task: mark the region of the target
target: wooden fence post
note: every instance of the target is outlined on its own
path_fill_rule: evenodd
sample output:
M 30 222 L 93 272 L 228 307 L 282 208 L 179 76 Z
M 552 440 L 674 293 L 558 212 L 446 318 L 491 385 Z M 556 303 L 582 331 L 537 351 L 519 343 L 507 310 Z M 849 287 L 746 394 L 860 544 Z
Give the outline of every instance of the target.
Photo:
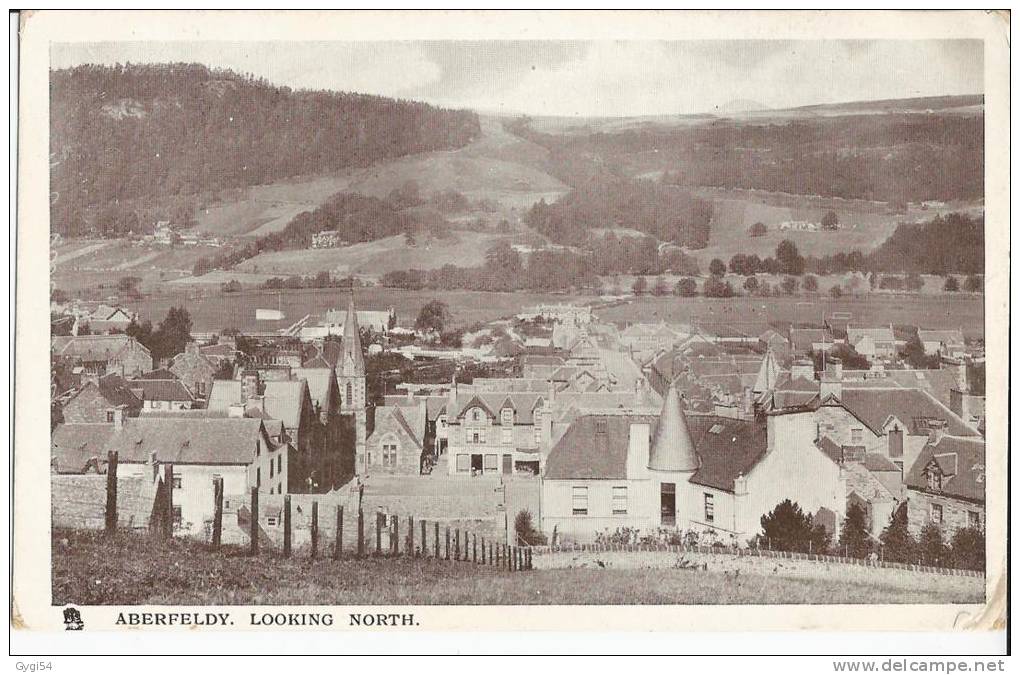
M 223 503 L 224 493 L 224 485 L 222 476 L 217 476 L 214 480 L 214 515 L 213 522 L 212 543 L 215 550 L 220 548 L 222 536 Z
M 477 548 L 477 536 L 474 534 L 472 534 L 472 562 L 476 564 L 478 563 Z
M 486 564 L 486 545 L 485 538 L 484 535 L 481 539 L 481 564 L 484 565 Z
M 493 567 L 495 563 L 493 555 L 494 551 L 493 542 L 489 541 L 488 560 L 488 564 Z
M 166 493 L 167 497 L 163 535 L 168 539 L 173 537 L 173 522 L 174 518 L 173 505 L 173 475 L 174 465 L 170 463 L 165 465 L 165 478 L 167 489 Z
M 395 556 L 399 556 L 399 516 L 392 516 L 391 525 L 392 532 L 391 537 L 391 554 Z
M 532 555 L 533 553 L 530 547 L 527 550 L 527 570 L 533 570 L 533 562 Z
M 108 451 L 106 491 L 105 529 L 107 534 L 112 534 L 116 532 L 118 523 L 117 500 L 117 486 L 118 458 L 119 456 L 117 451 Z
M 377 512 L 375 520 L 376 526 L 376 550 L 375 552 L 377 556 L 382 554 L 381 547 L 381 543 L 382 519 L 386 517 L 381 513 Z
M 311 544 L 310 557 L 315 558 L 317 554 L 319 534 L 318 521 L 318 501 L 312 501 L 311 522 Z
M 357 556 L 360 558 L 364 556 L 364 516 L 363 511 L 360 507 L 358 510 L 357 531 Z
M 438 560 L 440 557 L 440 527 L 438 521 L 434 525 L 434 558 Z
M 460 530 L 456 528 L 455 533 L 454 561 L 459 561 L 461 558 L 461 546 Z
M 446 526 L 445 531 L 445 559 L 448 560 L 450 559 L 450 528 Z
M 252 555 L 257 555 L 259 551 L 259 542 L 258 537 L 259 527 L 258 523 L 259 511 L 259 499 L 257 487 L 251 487 L 251 507 L 250 538 L 250 551 Z
M 292 533 L 291 506 L 291 494 L 284 495 L 283 514 L 283 526 L 284 530 L 283 549 L 283 553 L 284 557 L 290 557 L 292 541 L 291 539 Z
M 427 557 L 426 538 L 426 522 L 424 519 L 420 521 L 421 537 L 421 557 Z
M 408 527 L 407 544 L 405 554 L 410 557 L 415 557 L 415 545 L 414 538 L 415 534 L 414 527 L 414 520 L 413 516 L 408 516 Z
M 339 560 L 342 555 L 343 523 L 343 506 L 338 504 L 336 508 L 336 514 L 335 537 L 333 556 L 335 560 Z

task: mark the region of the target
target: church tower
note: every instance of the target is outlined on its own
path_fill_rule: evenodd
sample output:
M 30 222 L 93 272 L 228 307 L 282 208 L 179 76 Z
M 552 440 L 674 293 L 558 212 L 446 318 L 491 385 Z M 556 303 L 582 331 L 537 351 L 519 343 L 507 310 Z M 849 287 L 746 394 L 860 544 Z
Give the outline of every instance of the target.
M 344 415 L 353 415 L 355 422 L 355 473 L 364 474 L 367 431 L 366 375 L 356 311 L 352 294 L 348 308 L 343 330 L 342 354 L 337 369 L 337 380 L 341 401 L 340 413 Z

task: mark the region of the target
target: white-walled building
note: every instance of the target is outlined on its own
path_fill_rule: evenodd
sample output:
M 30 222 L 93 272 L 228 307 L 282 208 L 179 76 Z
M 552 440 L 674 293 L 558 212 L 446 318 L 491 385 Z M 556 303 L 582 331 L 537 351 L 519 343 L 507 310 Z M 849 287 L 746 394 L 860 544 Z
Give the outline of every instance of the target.
M 648 533 L 661 529 L 711 531 L 726 543 L 745 543 L 760 531 L 760 518 L 786 498 L 797 502 L 805 512 L 819 516 L 836 537 L 845 512 L 846 488 L 838 465 L 815 445 L 815 422 L 810 414 L 779 414 L 753 420 L 706 416 L 688 418 L 683 412 L 676 388 L 670 386 L 660 415 L 605 414 L 580 416 L 554 446 L 548 458 L 542 484 L 542 528 L 548 536 L 591 542 L 598 533 L 629 527 Z

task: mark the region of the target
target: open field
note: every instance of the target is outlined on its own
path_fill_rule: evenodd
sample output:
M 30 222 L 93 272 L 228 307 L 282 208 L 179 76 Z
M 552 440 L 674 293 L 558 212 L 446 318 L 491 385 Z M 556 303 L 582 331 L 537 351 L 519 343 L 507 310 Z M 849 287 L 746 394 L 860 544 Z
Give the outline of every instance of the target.
M 848 312 L 854 324 L 875 325 L 910 324 L 928 328 L 962 327 L 968 338 L 984 338 L 984 296 L 979 294 L 947 294 L 935 295 L 874 293 L 835 300 L 823 295 L 770 297 L 692 298 L 645 296 L 632 298 L 595 310 L 600 320 L 624 324 L 630 322 L 724 322 L 736 328 L 761 331 L 770 322 L 818 322 L 835 312 Z M 220 290 L 184 288 L 169 290 L 165 284 L 162 293 L 127 305 L 155 323 L 161 320 L 170 306 L 184 304 L 191 314 L 195 331 L 202 332 L 234 327 L 246 331 L 283 329 L 306 314 L 317 314 L 346 302 L 346 291 L 335 289 L 306 289 L 275 291 L 247 291 L 224 295 Z M 507 316 L 538 303 L 600 303 L 599 297 L 579 295 L 461 291 L 414 291 L 369 286 L 355 291 L 360 309 L 396 309 L 399 325 L 412 326 L 420 307 L 436 298 L 448 303 L 455 327 Z M 255 321 L 255 308 L 282 308 L 286 318 L 280 322 Z
M 272 184 L 252 187 L 223 196 L 222 201 L 208 206 L 197 214 L 197 230 L 215 235 L 246 235 L 257 236 L 280 230 L 299 212 L 312 210 L 338 192 L 354 192 L 383 198 L 409 180 L 417 182 L 424 197 L 446 189 L 457 190 L 472 200 L 491 199 L 507 214 L 527 209 L 541 198 L 552 201 L 568 189 L 542 169 L 547 150 L 505 132 L 497 119 L 482 117 L 482 134 L 476 141 L 458 150 L 424 153 L 340 173 L 282 180 Z
M 319 314 L 330 308 L 343 307 L 347 302 L 347 291 L 342 289 L 309 289 L 274 291 L 247 291 L 225 295 L 219 290 L 198 290 L 191 288 L 169 289 L 164 285 L 164 292 L 137 302 L 127 301 L 127 306 L 139 313 L 140 317 L 158 323 L 173 304 L 187 306 L 193 322 L 193 331 L 203 332 L 235 327 L 243 331 L 269 331 L 285 328 L 307 314 Z M 496 293 L 465 291 L 409 291 L 379 287 L 356 289 L 356 299 L 359 309 L 396 309 L 398 325 L 412 326 L 421 307 L 432 300 L 439 299 L 449 304 L 454 326 L 465 326 L 514 314 L 528 306 L 545 302 L 565 302 L 569 296 L 525 293 Z M 256 308 L 282 308 L 285 315 L 284 321 L 255 321 Z
M 784 239 L 793 240 L 802 255 L 820 256 L 857 249 L 867 252 L 877 247 L 894 232 L 900 222 L 912 223 L 930 220 L 939 214 L 954 211 L 979 214 L 983 208 L 975 204 L 959 204 L 937 209 L 922 209 L 912 205 L 906 213 L 894 214 L 886 203 L 855 200 L 830 199 L 807 195 L 794 195 L 753 190 L 731 190 L 704 188 L 696 191 L 701 197 L 713 200 L 714 205 L 708 247 L 690 252 L 705 270 L 713 257 L 727 261 L 736 253 L 755 254 L 762 258 L 774 256 L 777 245 Z M 840 228 L 835 231 L 781 231 L 778 226 L 785 221 L 806 221 L 819 224 L 825 213 L 832 209 L 839 218 Z M 760 237 L 750 237 L 747 230 L 758 221 L 767 226 L 767 234 Z
M 559 569 L 509 573 L 478 565 L 417 559 L 312 560 L 296 557 L 286 559 L 265 554 L 252 558 L 236 547 L 211 552 L 205 545 L 180 539 L 169 542 L 154 541 L 142 535 L 121 534 L 111 541 L 98 532 L 58 531 L 53 532 L 53 604 L 141 604 L 174 605 L 311 604 L 334 605 L 357 604 L 387 605 L 446 604 L 637 604 L 838 603 L 962 603 L 979 601 L 982 587 L 977 579 L 924 576 L 906 583 L 880 575 L 868 581 L 842 579 L 835 575 L 826 579 L 747 573 L 736 578 L 725 572 L 684 569 Z
M 642 296 L 596 312 L 600 320 L 620 323 L 658 321 L 685 323 L 696 321 L 722 323 L 755 335 L 771 322 L 787 322 L 820 323 L 823 318 L 837 312 L 848 312 L 854 325 L 875 325 L 906 324 L 929 328 L 962 328 L 967 338 L 984 338 L 984 297 L 976 294 L 944 295 L 903 294 L 894 296 L 877 293 L 854 297 L 846 296 L 838 300 L 823 296 L 809 296 L 710 298 L 687 298 Z
M 489 248 L 505 237 L 497 234 L 469 231 L 454 231 L 449 238 L 439 239 L 420 237 L 414 246 L 408 246 L 403 236 L 395 236 L 333 249 L 302 249 L 263 253 L 238 265 L 235 269 L 244 272 L 284 276 L 314 274 L 320 271 L 329 271 L 340 275 L 353 274 L 376 277 L 394 270 L 421 269 L 433 269 L 449 264 L 464 266 L 481 265 Z M 182 283 L 202 283 L 202 276 L 191 280 L 181 280 Z

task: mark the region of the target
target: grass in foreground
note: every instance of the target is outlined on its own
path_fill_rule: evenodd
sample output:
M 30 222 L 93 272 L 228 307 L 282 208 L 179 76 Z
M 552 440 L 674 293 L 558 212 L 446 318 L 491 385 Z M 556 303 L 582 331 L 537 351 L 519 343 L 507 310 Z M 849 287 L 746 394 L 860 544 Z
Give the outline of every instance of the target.
M 236 547 L 214 552 L 203 544 L 182 540 L 159 542 L 137 534 L 121 534 L 109 540 L 100 532 L 62 531 L 53 534 L 53 604 L 239 605 L 310 604 L 335 605 L 360 604 L 388 605 L 471 604 L 738 604 L 951 603 L 978 602 L 967 588 L 948 585 L 923 590 L 841 580 L 794 579 L 750 574 L 735 578 L 721 573 L 678 569 L 565 569 L 510 573 L 471 563 L 400 559 L 329 560 L 294 557 L 287 559 L 269 554 L 251 557 Z

